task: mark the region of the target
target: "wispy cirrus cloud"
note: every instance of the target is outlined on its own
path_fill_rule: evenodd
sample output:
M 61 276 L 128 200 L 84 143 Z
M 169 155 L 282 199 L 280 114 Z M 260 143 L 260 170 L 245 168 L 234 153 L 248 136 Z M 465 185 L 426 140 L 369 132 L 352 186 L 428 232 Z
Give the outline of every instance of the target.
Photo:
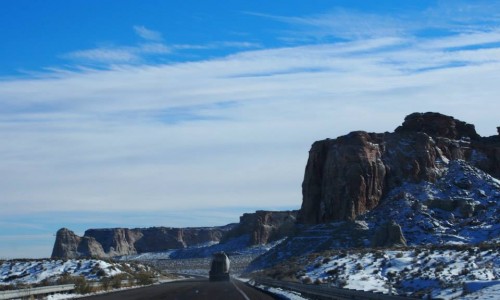
M 1 182 L 3 213 L 29 212 L 91 210 L 116 211 L 117 207 L 127 211 L 146 211 L 237 206 L 247 202 L 266 209 L 270 202 L 279 207 L 300 205 L 300 184 L 309 146 L 315 140 L 341 135 L 353 130 L 391 131 L 402 122 L 405 115 L 415 111 L 438 111 L 475 124 L 482 135 L 494 134 L 499 111 L 497 75 L 500 68 L 500 47 L 445 51 L 438 47 L 419 48 L 417 40 L 385 38 L 351 42 L 247 51 L 211 60 L 163 65 L 116 66 L 110 69 L 50 74 L 45 78 L 11 80 L 0 82 L 0 97 L 3 101 L 3 109 L 0 113 L 0 137 L 11 142 L 2 145 L 0 155 L 5 161 L 0 167 L 0 174 L 7 174 Z M 462 34 L 463 44 L 472 44 L 477 34 Z M 447 38 L 437 37 L 433 42 L 447 44 Z
M 133 28 L 136 34 L 142 38 L 149 41 L 159 42 L 163 40 L 162 34 L 160 32 L 149 29 L 144 26 L 137 26 L 137 25 L 133 27 Z
M 120 64 L 134 64 L 147 63 L 149 58 L 165 56 L 185 51 L 198 51 L 220 49 L 254 49 L 263 47 L 259 43 L 243 41 L 218 41 L 199 45 L 195 44 L 178 44 L 168 45 L 163 42 L 163 38 L 160 32 L 154 31 L 142 26 L 133 26 L 134 32 L 146 42 L 131 46 L 107 46 L 90 49 L 80 50 L 75 51 L 62 55 L 62 57 L 68 59 L 81 63 L 97 63 L 105 65 Z
M 334 8 L 328 12 L 319 14 L 296 16 L 273 15 L 259 12 L 244 12 L 247 14 L 276 21 L 291 26 L 286 30 L 282 30 L 280 39 L 294 44 L 312 42 L 328 42 L 340 40 L 350 40 L 387 37 L 404 37 L 447 36 L 452 36 L 456 34 L 493 31 L 497 29 L 500 16 L 500 3 L 489 1 L 438 1 L 437 5 L 433 5 L 419 11 L 412 9 L 406 11 L 402 9 L 396 14 L 382 11 L 372 12 L 363 12 L 342 8 Z
M 134 32 L 146 42 L 131 46 L 107 46 L 90 49 L 80 50 L 74 51 L 63 55 L 62 57 L 83 63 L 87 62 L 98 63 L 107 65 L 112 64 L 134 64 L 147 62 L 148 58 L 152 56 L 164 56 L 172 53 L 172 49 L 162 42 L 163 39 L 161 33 L 149 29 L 143 26 L 133 26 Z
M 136 62 L 140 61 L 140 52 L 138 48 L 132 47 L 121 47 L 116 48 L 112 47 L 103 47 L 99 48 L 75 51 L 64 55 L 65 58 L 76 60 L 80 60 L 97 62 L 102 63 L 129 63 Z

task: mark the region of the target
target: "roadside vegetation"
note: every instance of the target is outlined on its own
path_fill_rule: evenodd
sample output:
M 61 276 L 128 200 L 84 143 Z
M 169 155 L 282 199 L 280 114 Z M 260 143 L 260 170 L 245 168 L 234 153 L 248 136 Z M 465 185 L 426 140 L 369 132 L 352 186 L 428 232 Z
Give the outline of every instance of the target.
M 123 262 L 117 263 L 110 260 L 82 259 L 67 260 L 25 259 L 0 261 L 0 291 L 69 284 L 74 284 L 76 293 L 81 294 L 85 294 L 93 292 L 104 291 L 126 287 L 149 285 L 157 281 L 161 277 L 167 276 L 153 266 L 147 265 L 136 262 Z

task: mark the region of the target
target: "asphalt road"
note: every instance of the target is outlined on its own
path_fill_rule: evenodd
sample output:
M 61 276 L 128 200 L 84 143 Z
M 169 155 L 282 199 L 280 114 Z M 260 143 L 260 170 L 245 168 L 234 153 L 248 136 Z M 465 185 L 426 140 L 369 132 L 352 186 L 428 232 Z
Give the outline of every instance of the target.
M 208 279 L 192 279 L 190 280 L 176 281 L 147 287 L 109 293 L 85 298 L 85 299 L 106 300 L 116 299 L 127 300 L 145 299 L 186 300 L 210 300 L 214 299 L 235 300 L 269 300 L 276 299 L 271 296 L 247 285 L 239 281 L 235 280 L 228 282 L 209 282 Z

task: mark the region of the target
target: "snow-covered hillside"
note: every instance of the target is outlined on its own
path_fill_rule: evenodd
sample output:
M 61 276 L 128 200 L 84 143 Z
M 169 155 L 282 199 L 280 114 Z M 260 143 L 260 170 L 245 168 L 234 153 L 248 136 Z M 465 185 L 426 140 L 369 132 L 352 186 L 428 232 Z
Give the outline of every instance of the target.
M 21 261 L 11 260 L 2 262 L 0 266 L 0 285 L 31 284 L 39 283 L 43 281 L 56 282 L 63 274 L 73 276 L 82 276 L 89 280 L 98 280 L 103 277 L 107 277 L 114 276 L 121 273 L 128 272 L 139 271 L 139 269 L 146 269 L 147 267 L 138 265 L 134 265 L 126 263 L 110 263 L 102 260 L 90 259 L 51 260 L 35 260 Z
M 307 256 L 285 263 L 267 271 L 266 274 L 272 276 L 292 276 L 306 283 L 326 284 L 338 287 L 361 290 L 403 294 L 415 296 L 421 298 L 429 294 L 432 298 L 452 299 L 476 292 L 484 288 L 495 286 L 500 287 L 500 257 L 497 248 L 490 245 L 482 248 L 476 247 L 455 246 L 450 248 L 420 248 L 400 250 L 355 250 L 329 251 L 316 255 Z M 303 266 L 290 269 L 283 265 L 292 266 Z
M 450 299 L 471 293 L 486 293 L 481 298 L 500 289 L 500 181 L 461 160 L 443 162 L 446 166 L 437 182 L 407 182 L 389 192 L 378 207 L 353 221 L 343 221 L 310 226 L 300 225 L 296 234 L 252 262 L 246 272 L 263 270 L 267 276 L 285 280 L 302 280 L 310 282 L 333 284 L 340 287 L 387 292 L 392 288 L 399 293 Z M 390 221 L 399 224 L 409 248 L 381 248 L 371 249 L 374 243 L 374 237 L 383 224 Z
M 463 161 L 456 160 L 450 161 L 444 175 L 434 183 L 423 181 L 419 183 L 406 183 L 390 192 L 379 207 L 359 219 L 368 222 L 369 227 L 373 228 L 389 219 L 393 220 L 400 225 L 409 245 L 432 244 L 474 244 L 487 241 L 499 241 L 500 235 L 500 181 Z
M 299 226 L 297 234 L 289 238 L 270 251 L 257 258 L 250 266 L 248 271 L 253 271 L 271 266 L 284 259 L 332 249 L 367 248 L 371 247 L 373 238 L 378 228 L 383 224 L 391 220 L 400 225 L 408 246 L 431 245 L 447 245 L 489 243 L 498 243 L 500 239 L 500 181 L 463 161 L 457 160 L 449 162 L 441 178 L 434 183 L 423 181 L 419 183 L 405 183 L 390 192 L 376 209 L 361 216 L 355 221 L 348 222 L 344 221 L 308 226 Z

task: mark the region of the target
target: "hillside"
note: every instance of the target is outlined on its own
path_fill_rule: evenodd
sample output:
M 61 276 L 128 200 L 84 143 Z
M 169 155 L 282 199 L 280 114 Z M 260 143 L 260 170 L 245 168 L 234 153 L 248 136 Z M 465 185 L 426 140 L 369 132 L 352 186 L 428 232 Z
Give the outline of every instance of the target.
M 394 290 L 401 294 L 424 295 L 434 289 L 432 296 L 450 299 L 475 288 L 498 284 L 500 279 L 499 247 L 500 243 L 500 182 L 499 178 L 500 136 L 482 137 L 475 132 L 473 125 L 436 113 L 415 114 L 406 117 L 404 123 L 392 133 L 380 133 L 354 132 L 336 139 L 328 139 L 314 143 L 310 151 L 303 182 L 303 203 L 299 214 L 296 234 L 254 260 L 247 269 L 247 273 L 263 271 L 267 276 L 282 279 L 326 283 L 369 290 L 388 291 L 390 280 L 398 280 Z M 419 256 L 420 251 L 425 251 L 430 260 L 422 263 Z M 379 263 L 377 256 L 384 257 L 386 263 Z

